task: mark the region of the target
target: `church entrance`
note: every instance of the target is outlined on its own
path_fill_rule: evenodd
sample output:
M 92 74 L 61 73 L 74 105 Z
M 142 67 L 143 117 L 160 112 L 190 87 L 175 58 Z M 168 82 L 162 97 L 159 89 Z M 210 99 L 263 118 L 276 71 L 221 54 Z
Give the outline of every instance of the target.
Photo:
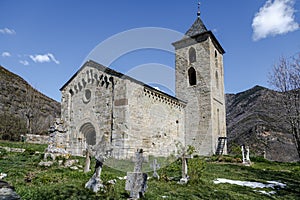
M 89 122 L 84 124 L 83 124 L 80 129 L 80 132 L 84 135 L 87 145 L 95 145 L 96 143 L 96 132 L 94 126 L 90 123 Z

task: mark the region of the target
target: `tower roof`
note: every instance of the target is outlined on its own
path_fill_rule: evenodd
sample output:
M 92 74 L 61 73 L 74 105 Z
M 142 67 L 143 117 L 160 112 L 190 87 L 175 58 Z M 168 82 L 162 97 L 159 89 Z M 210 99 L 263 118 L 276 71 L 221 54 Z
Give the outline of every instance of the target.
M 199 16 L 198 16 L 194 23 L 193 24 L 190 28 L 185 34 L 187 36 L 192 37 L 203 33 L 208 31 L 206 27 L 202 21 Z

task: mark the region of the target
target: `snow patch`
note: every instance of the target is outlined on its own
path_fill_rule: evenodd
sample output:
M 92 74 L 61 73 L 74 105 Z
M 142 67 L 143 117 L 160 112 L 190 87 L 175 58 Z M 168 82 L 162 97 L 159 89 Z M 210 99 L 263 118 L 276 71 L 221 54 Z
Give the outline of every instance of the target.
M 275 186 L 279 186 L 279 187 L 283 188 L 287 185 L 276 181 L 267 181 L 268 184 L 266 184 L 258 182 L 244 181 L 232 180 L 220 178 L 216 179 L 218 180 L 214 180 L 214 182 L 215 184 L 226 183 L 238 185 L 243 186 L 254 188 L 273 188 L 273 190 Z

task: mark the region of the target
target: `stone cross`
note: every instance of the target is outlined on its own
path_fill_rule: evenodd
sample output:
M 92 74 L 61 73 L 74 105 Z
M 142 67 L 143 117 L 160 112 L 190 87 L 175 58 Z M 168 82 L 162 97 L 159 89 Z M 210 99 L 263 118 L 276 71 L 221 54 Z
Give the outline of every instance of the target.
M 133 199 L 137 199 L 143 197 L 147 187 L 147 175 L 146 173 L 142 173 L 142 164 L 144 159 L 143 156 L 143 149 L 138 149 L 136 153 L 136 159 L 134 168 L 134 172 L 127 172 L 127 177 L 126 181 L 125 190 L 130 191 L 130 197 Z
M 154 159 L 152 164 L 150 164 L 150 166 L 153 170 L 153 176 L 152 174 L 153 177 L 158 179 L 158 181 L 160 177 L 158 173 L 157 174 L 157 169 L 161 168 L 160 167 L 160 165 L 158 164 L 156 159 Z
M 180 157 L 182 161 L 182 177 L 178 183 L 181 184 L 186 184 L 188 181 L 189 180 L 188 171 L 187 159 L 192 158 L 192 155 L 187 154 L 186 150 L 183 150 L 183 151 Z

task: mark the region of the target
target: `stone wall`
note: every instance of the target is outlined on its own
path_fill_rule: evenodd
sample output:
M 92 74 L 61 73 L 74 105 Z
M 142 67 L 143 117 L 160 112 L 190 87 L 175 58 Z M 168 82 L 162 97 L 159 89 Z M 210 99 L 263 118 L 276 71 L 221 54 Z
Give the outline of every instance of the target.
M 26 141 L 27 143 L 42 144 L 47 144 L 49 139 L 49 136 L 45 135 L 40 135 L 30 134 L 26 134 Z
M 130 127 L 129 136 L 126 142 L 126 148 L 131 149 L 131 156 L 139 148 L 143 148 L 146 155 L 164 156 L 165 157 L 177 153 L 176 145 L 178 142 L 184 145 L 184 110 L 185 104 L 177 99 L 171 97 L 150 87 L 138 85 L 128 81 L 127 86 L 129 101 L 129 113 Z

